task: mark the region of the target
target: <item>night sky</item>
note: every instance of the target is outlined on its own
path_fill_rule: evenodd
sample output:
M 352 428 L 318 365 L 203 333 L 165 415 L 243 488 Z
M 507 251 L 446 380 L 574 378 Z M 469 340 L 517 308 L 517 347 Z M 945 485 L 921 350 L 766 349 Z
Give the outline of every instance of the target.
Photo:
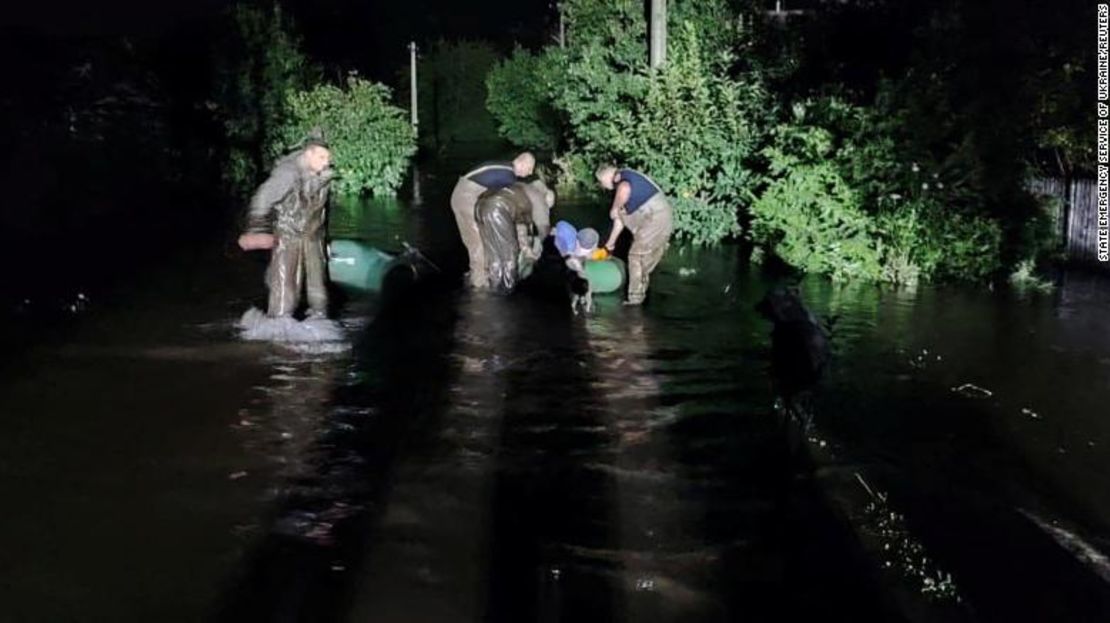
M 290 8 L 312 56 L 334 67 L 360 70 L 376 78 L 389 78 L 404 61 L 405 47 L 410 38 L 424 44 L 439 39 L 485 39 L 507 49 L 516 43 L 531 47 L 542 44 L 553 31 L 555 11 L 550 0 L 483 0 L 479 2 L 461 2 L 457 0 L 290 0 L 281 4 Z M 0 14 L 0 27 L 53 37 L 126 36 L 163 38 L 195 28 L 233 3 L 229 0 L 192 0 L 169 3 L 159 3 L 140 0 L 114 0 L 94 2 L 66 2 L 59 0 L 45 0 L 40 2 L 22 2 L 7 6 Z

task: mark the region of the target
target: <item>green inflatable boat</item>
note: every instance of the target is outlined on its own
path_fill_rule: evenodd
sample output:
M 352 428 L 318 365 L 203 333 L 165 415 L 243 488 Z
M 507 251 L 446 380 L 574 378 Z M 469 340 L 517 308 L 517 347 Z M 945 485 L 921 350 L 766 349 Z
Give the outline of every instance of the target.
M 380 292 L 385 276 L 397 263 L 397 258 L 376 248 L 359 241 L 346 239 L 335 239 L 328 243 L 328 270 L 330 280 L 343 287 L 361 291 Z
M 618 292 L 625 284 L 627 279 L 627 270 L 624 262 L 618 258 L 612 257 L 602 260 L 587 260 L 584 267 L 593 294 Z
M 328 243 L 328 270 L 330 280 L 340 286 L 349 289 L 368 292 L 381 292 L 386 275 L 394 268 L 411 264 L 400 257 L 386 253 L 361 241 L 348 239 L 334 239 Z M 611 257 L 604 260 L 586 260 L 584 268 L 593 293 L 600 294 L 616 292 L 623 288 L 627 279 L 627 271 L 624 261 Z

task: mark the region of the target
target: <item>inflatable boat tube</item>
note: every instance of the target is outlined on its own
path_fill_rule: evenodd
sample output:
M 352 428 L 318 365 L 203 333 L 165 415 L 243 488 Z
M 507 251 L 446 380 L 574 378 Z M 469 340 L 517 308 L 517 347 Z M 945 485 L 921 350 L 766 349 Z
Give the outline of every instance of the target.
M 328 270 L 330 280 L 343 287 L 360 291 L 381 292 L 384 277 L 396 264 L 396 258 L 360 241 L 344 239 L 331 240 L 328 246 Z
M 627 270 L 624 262 L 618 258 L 611 257 L 604 260 L 588 260 L 585 264 L 586 276 L 593 293 L 610 293 L 618 291 L 625 285 L 627 277 Z

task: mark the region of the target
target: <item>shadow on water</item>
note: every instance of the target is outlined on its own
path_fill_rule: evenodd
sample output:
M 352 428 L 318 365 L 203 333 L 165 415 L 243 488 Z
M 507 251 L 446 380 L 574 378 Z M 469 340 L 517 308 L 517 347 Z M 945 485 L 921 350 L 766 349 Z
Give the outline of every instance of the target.
M 450 289 L 430 287 L 404 293 L 404 299 L 392 302 L 359 336 L 351 354 L 325 364 L 331 367 L 330 375 L 342 378 L 321 396 L 306 386 L 273 395 L 273 410 L 297 412 L 297 419 L 313 421 L 305 461 L 307 469 L 294 475 L 275 504 L 276 510 L 242 577 L 229 593 L 218 619 L 230 621 L 338 621 L 351 599 L 352 572 L 362 564 L 361 536 L 383 510 L 378 501 L 386 495 L 399 453 L 423 431 L 436 429 L 449 400 L 446 394 L 451 326 L 455 321 Z M 304 380 L 320 390 L 320 372 L 325 380 L 330 372 L 318 370 L 315 380 Z
M 492 542 L 488 620 L 501 621 L 613 620 L 614 584 L 574 565 L 573 551 L 603 549 L 612 538 L 607 477 L 591 467 L 609 451 L 611 434 L 590 379 L 595 369 L 592 353 L 585 347 L 585 337 L 566 306 L 519 297 L 503 302 L 513 306 L 503 346 L 515 363 L 505 373 L 498 464 L 494 482 L 494 515 L 490 530 L 497 538 Z

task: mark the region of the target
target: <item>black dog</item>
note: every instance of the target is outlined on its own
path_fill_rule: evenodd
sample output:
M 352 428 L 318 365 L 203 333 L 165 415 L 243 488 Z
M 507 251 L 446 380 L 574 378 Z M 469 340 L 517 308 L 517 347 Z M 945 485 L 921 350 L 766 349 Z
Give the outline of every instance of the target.
M 807 393 L 819 382 L 831 357 L 830 340 L 828 332 L 802 302 L 797 288 L 784 288 L 780 286 L 773 289 L 755 306 L 756 311 L 773 323 L 771 361 L 771 372 L 776 391 L 782 399 L 788 415 L 797 418 L 801 423 L 803 433 L 808 430 L 813 414 L 799 404 L 799 398 Z
M 578 298 L 589 296 L 590 288 L 588 281 L 580 274 L 569 267 L 554 243 L 554 238 L 550 236 L 543 241 L 541 256 L 535 263 L 531 275 L 521 285 L 523 291 L 539 298 L 562 301 L 569 300 L 573 303 Z

